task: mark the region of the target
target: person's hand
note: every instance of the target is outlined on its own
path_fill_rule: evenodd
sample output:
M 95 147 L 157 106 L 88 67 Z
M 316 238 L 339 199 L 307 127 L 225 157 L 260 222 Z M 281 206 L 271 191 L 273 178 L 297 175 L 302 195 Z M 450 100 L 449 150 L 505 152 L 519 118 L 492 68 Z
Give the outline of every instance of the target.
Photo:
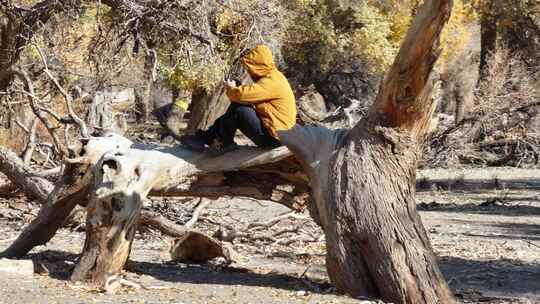
M 235 81 L 228 79 L 224 81 L 224 86 L 226 90 L 232 89 L 232 88 L 236 87 L 236 85 Z

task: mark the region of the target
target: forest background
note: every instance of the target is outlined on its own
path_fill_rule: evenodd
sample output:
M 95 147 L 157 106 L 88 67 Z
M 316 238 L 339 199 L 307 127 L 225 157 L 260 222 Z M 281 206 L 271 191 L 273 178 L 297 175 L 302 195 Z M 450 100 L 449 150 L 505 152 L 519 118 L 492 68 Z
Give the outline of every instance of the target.
M 41 107 L 61 118 L 68 111 L 61 92 L 47 76 L 46 69 L 54 75 L 61 86 L 74 100 L 76 112 L 87 120 L 100 96 L 106 99 L 127 99 L 127 104 L 118 108 L 112 121 L 118 121 L 118 128 L 142 139 L 166 138 L 155 124 L 156 119 L 174 135 L 208 127 L 228 106 L 221 86 L 223 78 L 240 78 L 249 82 L 238 61 L 241 53 L 259 42 L 272 46 L 278 64 L 290 80 L 299 101 L 300 123 L 319 123 L 335 127 L 350 126 L 361 117 L 374 99 L 381 79 L 393 60 L 420 1 L 338 1 L 334 0 L 254 1 L 149 1 L 139 3 L 126 1 L 71 1 L 2 1 L 0 13 L 1 38 L 0 67 L 5 70 L 20 65 L 27 72 Z M 436 167 L 490 166 L 538 167 L 540 159 L 539 136 L 540 5 L 534 0 L 506 1 L 456 0 L 450 21 L 443 34 L 442 55 L 436 66 L 434 98 L 439 100 L 438 110 L 433 118 L 433 134 L 422 166 Z M 50 137 L 44 126 L 34 116 L 25 96 L 23 82 L 12 77 L 0 77 L 0 144 L 21 153 L 28 148 L 28 131 L 37 128 L 37 153 L 32 156 L 36 162 L 43 162 L 46 154 L 54 156 Z M 185 114 L 182 108 L 187 103 L 190 109 Z M 69 129 L 62 141 L 69 141 Z M 52 125 L 61 123 L 52 119 Z

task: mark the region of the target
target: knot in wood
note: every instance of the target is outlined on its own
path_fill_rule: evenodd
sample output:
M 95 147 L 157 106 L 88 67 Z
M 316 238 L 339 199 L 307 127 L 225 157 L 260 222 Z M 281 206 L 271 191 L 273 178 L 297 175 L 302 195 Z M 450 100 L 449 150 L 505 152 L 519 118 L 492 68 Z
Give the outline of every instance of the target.
M 412 139 L 407 133 L 399 131 L 393 128 L 384 127 L 380 126 L 375 126 L 373 129 L 375 134 L 381 137 L 385 143 L 389 144 L 391 148 L 393 154 L 404 155 L 408 151 L 413 151 L 414 143 Z

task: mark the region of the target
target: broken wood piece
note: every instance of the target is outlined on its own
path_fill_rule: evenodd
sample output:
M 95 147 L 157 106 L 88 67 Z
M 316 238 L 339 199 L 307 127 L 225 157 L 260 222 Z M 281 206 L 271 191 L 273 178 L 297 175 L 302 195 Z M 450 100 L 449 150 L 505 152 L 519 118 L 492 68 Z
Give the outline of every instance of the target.
M 300 215 L 296 213 L 298 212 L 293 211 L 283 214 L 279 215 L 265 222 L 260 222 L 250 223 L 247 228 L 249 229 L 261 227 L 265 229 L 267 229 L 273 226 L 278 223 L 282 220 L 289 218 L 300 219 L 309 219 L 309 216 L 305 215 Z
M 229 264 L 236 261 L 236 254 L 230 245 L 214 239 L 202 233 L 194 231 L 188 231 L 184 236 L 176 240 L 170 250 L 171 260 L 176 262 L 189 263 L 203 263 L 218 257 L 223 257 L 226 261 Z
M 175 238 L 183 237 L 188 230 L 184 227 L 176 224 L 170 221 L 161 215 L 154 212 L 149 211 L 145 210 L 142 210 L 139 220 L 139 226 L 145 226 L 159 230 L 162 233 Z
M 123 286 L 124 286 L 138 290 L 143 288 L 142 285 L 138 284 L 139 283 L 132 282 L 123 278 L 119 275 L 112 275 L 106 279 L 104 286 L 104 289 L 105 293 L 110 294 L 114 294 Z
M 187 228 L 191 228 L 197 221 L 201 212 L 211 201 L 201 198 L 194 211 L 193 212 L 192 217 L 184 226 Z

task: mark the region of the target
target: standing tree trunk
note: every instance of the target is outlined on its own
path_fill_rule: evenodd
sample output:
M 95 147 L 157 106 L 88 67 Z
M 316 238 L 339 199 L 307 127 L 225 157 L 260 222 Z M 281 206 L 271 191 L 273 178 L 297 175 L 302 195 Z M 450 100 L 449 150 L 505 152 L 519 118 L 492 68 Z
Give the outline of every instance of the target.
M 193 92 L 192 96 L 191 111 L 191 116 L 188 125 L 188 133 L 193 133 L 197 130 L 206 130 L 214 123 L 217 118 L 225 113 L 230 104 L 229 100 L 225 93 L 224 87 L 220 84 L 209 93 L 206 89 L 201 88 Z M 245 72 L 238 80 L 242 83 L 246 83 L 250 76 Z
M 379 297 L 386 301 L 397 303 L 455 303 L 454 298 L 439 268 L 428 238 L 416 209 L 415 198 L 415 172 L 420 153 L 436 105 L 430 97 L 432 86 L 430 74 L 439 54 L 439 36 L 450 15 L 452 0 L 430 0 L 424 2 L 413 22 L 391 69 L 387 74 L 375 103 L 367 116 L 350 131 L 323 131 L 319 128 L 305 128 L 297 127 L 291 131 L 280 133 L 280 137 L 302 161 L 311 179 L 313 201 L 310 210 L 314 218 L 321 224 L 326 236 L 328 274 L 338 289 L 354 296 Z M 316 146 L 320 150 L 312 152 Z
M 455 101 L 454 124 L 456 125 L 460 123 L 464 119 L 468 112 L 472 104 L 473 93 L 465 86 L 462 78 L 458 79 L 454 85 L 453 94 L 453 98 Z
M 225 113 L 230 103 L 226 95 L 222 85 L 218 85 L 213 91 L 209 92 L 205 89 L 201 88 L 193 92 L 192 98 L 191 113 L 190 119 L 188 125 L 188 133 L 193 133 L 197 130 L 205 130 L 209 128 L 219 116 Z
M 496 50 L 497 36 L 497 20 L 496 13 L 494 10 L 494 5 L 493 0 L 490 0 L 486 7 L 486 11 L 482 14 L 481 21 L 481 49 L 480 53 L 479 78 L 478 83 L 479 83 L 485 80 L 488 74 L 488 64 L 489 58 L 493 55 Z

